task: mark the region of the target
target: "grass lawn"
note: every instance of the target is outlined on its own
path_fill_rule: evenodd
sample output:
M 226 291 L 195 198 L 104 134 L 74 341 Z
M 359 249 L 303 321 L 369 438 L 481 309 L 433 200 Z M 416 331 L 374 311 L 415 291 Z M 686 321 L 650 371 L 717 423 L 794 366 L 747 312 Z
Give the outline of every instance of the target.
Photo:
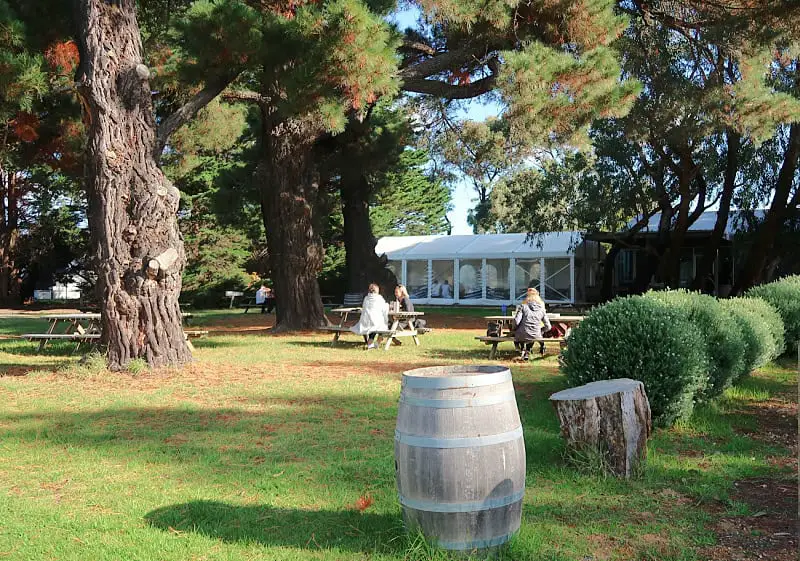
M 328 347 L 329 335 L 301 334 L 272 337 L 259 328 L 260 313 L 195 312 L 193 324 L 210 328 L 211 336 L 194 341 L 196 362 L 183 370 L 112 375 L 64 354 L 68 347 L 54 346 L 37 356 L 34 343 L 0 339 L 0 559 L 29 560 L 307 560 L 408 560 L 445 558 L 403 532 L 394 479 L 393 435 L 401 371 L 436 364 L 487 363 L 488 349 L 472 339 L 479 330 L 433 329 L 418 348 L 408 343 L 387 352 L 362 350 L 352 335 L 339 348 Z M 546 397 L 566 386 L 554 356 L 527 364 L 511 364 L 527 447 L 527 485 L 521 531 L 502 552 L 504 558 L 522 560 L 716 560 L 726 546 L 736 547 L 719 527 L 722 522 L 749 527 L 772 516 L 740 493 L 753 481 L 790 486 L 796 465 L 788 447 L 796 438 L 795 420 L 789 419 L 788 441 L 765 411 L 794 412 L 796 373 L 777 364 L 759 372 L 712 405 L 699 408 L 692 421 L 669 431 L 657 431 L 649 443 L 649 459 L 641 477 L 629 482 L 589 475 L 564 463 L 558 421 Z M 0 320 L 0 335 L 41 330 L 34 319 Z M 355 505 L 366 496 L 374 502 L 362 511 Z M 784 559 L 763 549 L 765 559 Z

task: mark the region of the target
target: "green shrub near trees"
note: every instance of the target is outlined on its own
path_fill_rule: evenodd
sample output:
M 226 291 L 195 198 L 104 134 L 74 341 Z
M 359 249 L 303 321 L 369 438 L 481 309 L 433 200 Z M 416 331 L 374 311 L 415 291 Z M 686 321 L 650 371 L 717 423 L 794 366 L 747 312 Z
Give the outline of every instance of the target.
M 570 384 L 575 386 L 594 381 L 619 378 L 632 378 L 643 382 L 650 402 L 654 424 L 667 426 L 691 414 L 696 393 L 707 384 L 707 362 L 705 349 L 696 343 L 703 339 L 700 329 L 690 321 L 682 308 L 668 305 L 654 298 L 634 296 L 614 300 L 592 311 L 571 334 L 570 342 L 563 355 L 563 370 Z
M 740 325 L 744 341 L 744 352 L 742 373 L 736 379 L 749 375 L 753 370 L 762 366 L 781 355 L 784 349 L 784 329 L 783 322 L 777 311 L 771 304 L 760 298 L 734 298 L 720 301 L 721 305 L 731 313 Z
M 744 356 L 745 340 L 739 323 L 729 311 L 719 303 L 717 299 L 708 295 L 679 290 L 651 291 L 646 294 L 647 298 L 657 300 L 679 311 L 693 324 L 699 328 L 700 336 L 697 342 L 704 350 L 708 367 L 708 382 L 697 396 L 702 399 L 712 399 L 722 394 L 726 388 L 732 386 L 733 380 L 741 376 L 744 369 Z
M 733 383 L 782 354 L 785 348 L 784 334 L 792 335 L 794 327 L 784 327 L 785 319 L 800 322 L 800 317 L 792 315 L 800 308 L 800 276 L 765 285 L 759 292 L 781 303 L 776 307 L 766 298 L 746 297 L 720 301 L 710 296 L 686 291 L 652 291 L 643 296 L 619 298 L 597 308 L 571 333 L 569 345 L 562 354 L 562 368 L 570 384 L 575 386 L 594 381 L 618 378 L 632 378 L 643 382 L 650 402 L 654 425 L 668 426 L 689 416 L 696 401 L 716 398 Z
M 782 318 L 784 325 L 784 341 L 786 350 L 796 349 L 800 339 L 800 275 L 794 275 L 766 284 L 754 287 L 747 292 L 745 296 L 760 298 L 773 305 Z

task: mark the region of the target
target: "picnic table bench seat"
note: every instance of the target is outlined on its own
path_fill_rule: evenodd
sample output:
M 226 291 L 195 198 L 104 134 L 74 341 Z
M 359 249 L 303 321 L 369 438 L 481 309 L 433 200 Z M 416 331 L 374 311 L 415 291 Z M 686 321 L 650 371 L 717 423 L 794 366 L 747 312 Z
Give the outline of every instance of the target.
M 515 342 L 515 336 L 476 336 L 475 339 L 492 346 L 489 357 L 491 359 L 495 359 L 498 344 L 504 342 Z M 562 346 L 566 343 L 567 339 L 561 337 L 557 338 L 553 337 L 554 338 L 545 338 L 532 341 L 536 343 L 558 342 Z
M 244 308 L 244 314 L 252 307 L 261 306 L 256 304 L 254 296 L 247 298 L 243 301 L 235 305 L 236 308 Z
M 30 340 L 90 340 L 98 340 L 102 336 L 98 333 L 80 333 L 77 332 L 73 333 L 38 333 L 36 334 L 32 333 L 19 335 L 19 338 Z

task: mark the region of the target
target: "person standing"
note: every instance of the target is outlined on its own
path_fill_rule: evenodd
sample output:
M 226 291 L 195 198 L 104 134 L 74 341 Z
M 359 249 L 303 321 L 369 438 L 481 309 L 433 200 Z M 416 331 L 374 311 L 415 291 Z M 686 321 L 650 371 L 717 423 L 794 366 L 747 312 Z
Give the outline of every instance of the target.
M 363 336 L 368 350 L 376 349 L 375 338 L 378 331 L 388 331 L 388 314 L 389 308 L 388 304 L 380 294 L 379 286 L 373 282 L 369 287 L 367 296 L 363 299 L 361 314 L 359 320 L 350 330 L 355 333 Z
M 448 279 L 444 279 L 440 287 L 440 294 L 441 298 L 446 299 L 452 299 L 452 294 L 451 285 L 449 284 Z

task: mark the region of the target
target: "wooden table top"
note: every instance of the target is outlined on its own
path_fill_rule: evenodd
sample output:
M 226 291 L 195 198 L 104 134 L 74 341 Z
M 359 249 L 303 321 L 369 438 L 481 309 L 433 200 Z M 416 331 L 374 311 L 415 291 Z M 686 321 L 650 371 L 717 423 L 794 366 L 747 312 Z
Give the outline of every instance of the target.
M 58 314 L 39 316 L 45 319 L 52 320 L 61 320 L 84 319 L 100 319 L 101 315 L 100 313 L 95 313 L 90 313 L 66 314 Z
M 39 316 L 39 317 L 50 320 L 62 320 L 85 319 L 101 319 L 101 313 L 91 312 L 86 313 L 66 314 L 56 314 Z M 192 317 L 193 315 L 192 313 L 182 312 L 181 316 L 185 318 Z
M 585 316 L 568 316 L 564 315 L 547 313 L 547 317 L 552 321 L 575 322 L 579 322 L 585 319 Z M 484 319 L 491 321 L 510 321 L 514 319 L 514 316 L 484 316 Z

